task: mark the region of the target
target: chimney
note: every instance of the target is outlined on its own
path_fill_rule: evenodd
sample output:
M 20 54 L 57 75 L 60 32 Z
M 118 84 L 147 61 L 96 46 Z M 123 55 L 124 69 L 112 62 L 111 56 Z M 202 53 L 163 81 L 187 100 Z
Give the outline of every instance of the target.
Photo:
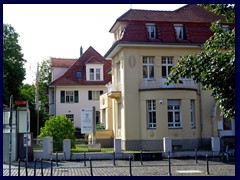
M 83 49 L 81 45 L 80 50 L 80 57 L 83 53 Z

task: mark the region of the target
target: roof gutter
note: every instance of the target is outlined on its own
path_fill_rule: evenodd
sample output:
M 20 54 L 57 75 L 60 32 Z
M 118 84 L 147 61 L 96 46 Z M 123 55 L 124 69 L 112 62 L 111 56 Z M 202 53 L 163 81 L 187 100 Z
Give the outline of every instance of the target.
M 104 56 L 106 58 L 111 58 L 117 54 L 123 47 L 136 47 L 153 48 L 201 48 L 201 49 L 203 48 L 203 44 L 201 43 L 188 44 L 184 43 L 162 43 L 156 42 L 158 43 L 152 42 L 132 42 L 120 41 L 116 41 L 112 46 L 107 52 Z

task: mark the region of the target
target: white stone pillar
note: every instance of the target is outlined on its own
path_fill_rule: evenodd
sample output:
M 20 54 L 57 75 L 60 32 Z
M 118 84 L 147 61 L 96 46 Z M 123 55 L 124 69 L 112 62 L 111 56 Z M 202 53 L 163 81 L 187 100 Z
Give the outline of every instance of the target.
M 120 153 L 121 153 L 121 139 L 114 139 L 114 148 L 115 154 Z
M 172 151 L 172 139 L 168 137 L 164 137 L 163 140 L 163 144 L 164 152 L 167 153 L 170 151 L 171 153 Z
M 211 137 L 211 147 L 212 151 L 219 152 L 220 150 L 220 138 L 218 137 Z
M 65 155 L 66 160 L 70 160 L 71 156 L 71 140 L 69 139 L 64 139 L 63 142 L 63 151 Z
M 51 156 L 53 152 L 53 138 L 51 137 L 44 137 L 43 140 L 43 158 L 45 159 L 49 159 Z

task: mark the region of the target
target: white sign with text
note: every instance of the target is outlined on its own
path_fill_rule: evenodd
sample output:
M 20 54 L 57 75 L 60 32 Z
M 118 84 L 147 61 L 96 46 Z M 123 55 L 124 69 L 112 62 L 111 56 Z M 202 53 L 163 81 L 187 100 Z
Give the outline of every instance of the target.
M 89 134 L 93 133 L 93 110 L 91 109 L 81 109 L 81 133 L 84 134 Z

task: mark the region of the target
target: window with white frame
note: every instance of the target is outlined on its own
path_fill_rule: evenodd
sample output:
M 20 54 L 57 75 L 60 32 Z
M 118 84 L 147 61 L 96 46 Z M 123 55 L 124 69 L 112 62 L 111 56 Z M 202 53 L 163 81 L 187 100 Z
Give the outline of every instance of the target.
M 70 121 L 74 121 L 74 114 L 66 114 L 66 118 L 72 120 Z
M 148 34 L 148 38 L 151 39 L 156 39 L 156 25 L 152 23 L 148 23 L 150 24 L 146 24 Z
M 91 81 L 102 81 L 103 79 L 103 65 L 88 64 L 86 70 L 87 74 L 86 75 L 86 80 Z
M 99 68 L 90 68 L 90 76 L 89 76 L 91 81 L 97 81 L 101 80 L 101 69 Z
M 102 90 L 98 91 L 90 91 L 92 90 L 88 91 L 88 100 L 99 100 L 101 94 L 103 94 L 103 91 Z
M 179 100 L 168 100 L 168 127 L 171 128 L 181 128 L 182 124 L 181 126 L 181 110 L 180 105 L 181 107 L 181 101 Z
M 195 120 L 195 100 L 191 100 L 190 103 L 191 118 L 191 128 L 195 128 L 196 127 Z
M 73 91 L 69 90 L 70 91 L 60 91 L 60 102 L 63 103 L 78 103 L 79 101 L 78 91 L 77 90 Z
M 184 28 L 183 24 L 174 24 L 175 29 L 177 38 L 179 40 L 183 40 L 185 38 L 184 35 Z
M 147 100 L 147 128 L 150 129 L 156 129 L 156 101 L 154 100 Z
M 170 71 L 173 66 L 173 57 L 169 57 L 165 56 L 167 57 L 162 57 L 162 77 L 165 78 L 169 75 Z
M 143 78 L 146 79 L 154 79 L 155 74 L 154 71 L 154 57 L 152 56 L 144 56 L 143 59 Z

